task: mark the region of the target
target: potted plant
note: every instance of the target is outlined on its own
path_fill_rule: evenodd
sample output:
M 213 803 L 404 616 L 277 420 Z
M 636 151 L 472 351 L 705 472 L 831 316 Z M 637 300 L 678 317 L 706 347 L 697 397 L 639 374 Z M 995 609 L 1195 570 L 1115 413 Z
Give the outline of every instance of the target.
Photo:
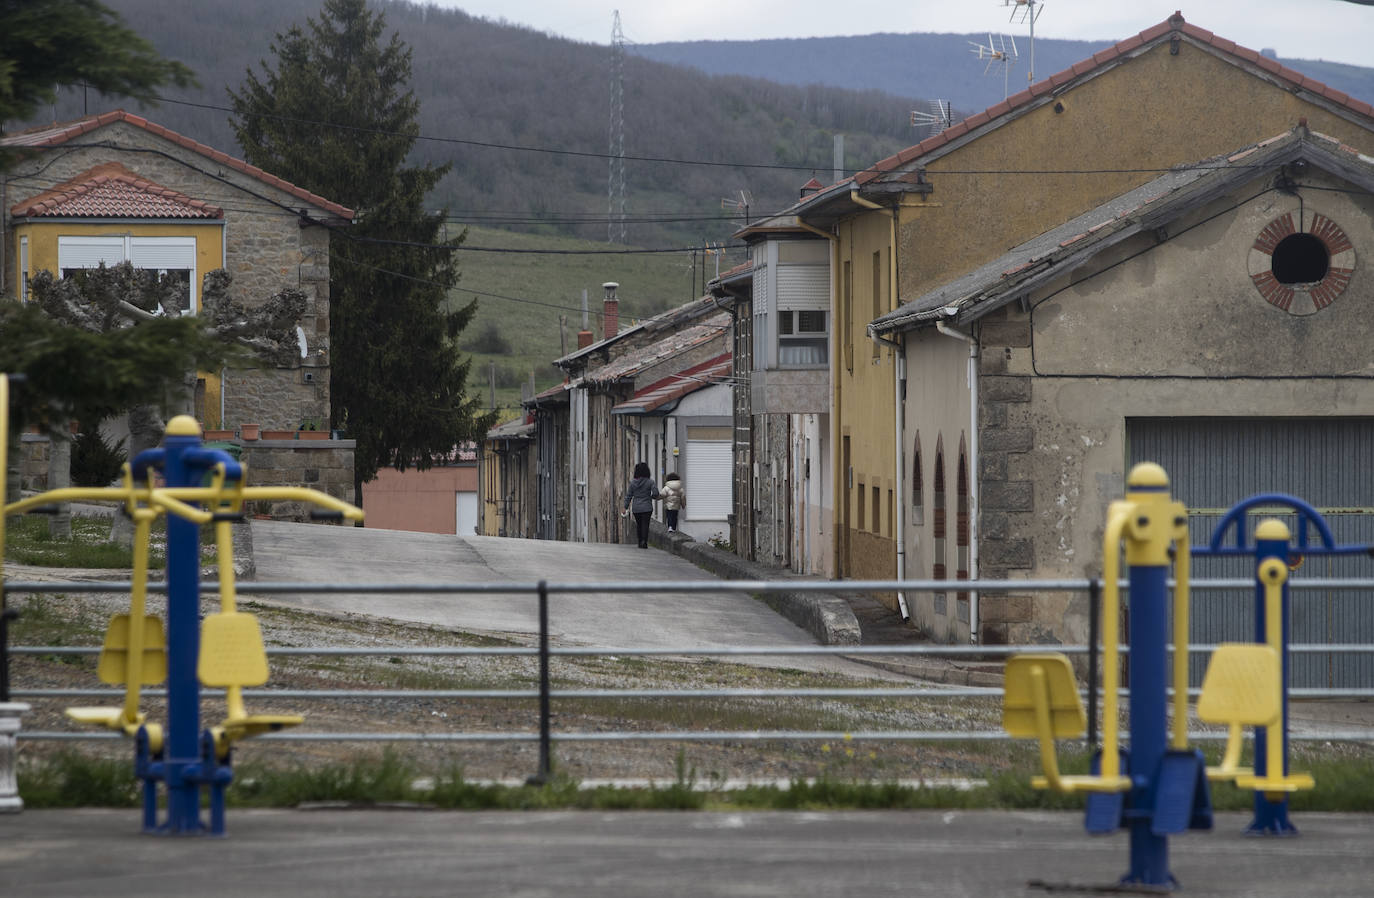
M 250 424 L 241 424 L 239 429 L 241 439 L 245 441 L 253 441 L 259 439 L 260 431 L 260 425 L 256 423 Z
M 324 440 L 329 439 L 329 435 L 328 431 L 319 429 L 319 423 L 317 419 L 307 419 L 302 421 L 300 428 L 297 434 L 297 438 L 301 440 Z

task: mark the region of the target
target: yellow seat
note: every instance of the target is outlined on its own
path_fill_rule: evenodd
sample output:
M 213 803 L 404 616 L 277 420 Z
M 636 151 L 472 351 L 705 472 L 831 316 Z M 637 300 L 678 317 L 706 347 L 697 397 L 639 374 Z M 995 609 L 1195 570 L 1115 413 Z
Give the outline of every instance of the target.
M 206 616 L 202 623 L 201 645 L 197 672 L 203 685 L 226 687 L 227 717 L 217 726 L 211 728 L 217 756 L 224 760 L 234 741 L 280 730 L 303 722 L 303 716 L 296 715 L 248 714 L 243 704 L 241 687 L 261 685 L 267 682 L 269 675 L 267 659 L 258 622 L 254 615 L 234 610 Z
M 200 681 L 206 686 L 256 686 L 266 683 L 269 675 L 266 655 L 257 618 L 253 615 L 239 611 L 207 615 L 202 622 L 198 674 Z
M 1129 777 L 1091 775 L 1063 776 L 1059 772 L 1054 739 L 1082 737 L 1086 730 L 1086 717 L 1069 659 L 1061 653 L 1037 653 L 1014 656 L 1007 661 L 1004 677 L 1003 727 L 1014 737 L 1037 738 L 1040 743 L 1043 776 L 1032 777 L 1033 788 L 1050 788 L 1064 792 L 1123 792 L 1130 788 Z
M 1281 665 L 1278 652 L 1268 644 L 1222 644 L 1215 651 L 1206 673 L 1197 706 L 1197 717 L 1204 722 L 1228 724 L 1228 738 L 1221 765 L 1207 768 L 1208 778 L 1215 780 L 1233 780 L 1237 786 L 1276 796 L 1314 787 L 1316 781 L 1308 774 L 1283 774 L 1281 754 L 1276 753 L 1269 762 L 1275 769 L 1260 777 L 1250 768 L 1238 767 L 1242 744 L 1242 726 L 1274 728 L 1282 725 Z
M 1019 738 L 1036 738 L 1040 733 L 1037 720 L 1037 704 L 1032 671 L 1041 668 L 1046 681 L 1051 738 L 1075 738 L 1083 735 L 1086 729 L 1086 717 L 1069 660 L 1060 653 L 1014 655 L 1006 662 L 1003 711 L 1003 726 L 1011 736 Z
M 129 650 L 131 630 L 129 613 L 112 615 L 105 637 L 98 663 L 97 674 L 101 682 L 118 685 L 128 685 L 130 662 Z M 138 685 L 153 685 L 163 682 L 167 675 L 166 643 L 161 619 L 155 616 L 142 616 L 142 651 L 134 666 L 138 671 Z
M 1242 730 L 1243 726 L 1268 726 L 1279 722 L 1281 714 L 1279 657 L 1273 648 L 1265 644 L 1229 643 L 1217 647 L 1208 666 L 1196 707 L 1199 721 L 1228 724 L 1228 737 L 1221 764 L 1207 769 L 1209 780 L 1225 780 L 1254 774 L 1252 769 L 1238 767 L 1243 741 Z

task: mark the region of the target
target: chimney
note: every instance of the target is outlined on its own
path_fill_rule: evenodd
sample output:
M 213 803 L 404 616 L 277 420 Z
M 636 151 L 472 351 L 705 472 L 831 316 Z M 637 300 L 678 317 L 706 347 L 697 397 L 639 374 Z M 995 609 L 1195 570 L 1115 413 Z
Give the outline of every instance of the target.
M 799 198 L 804 199 L 809 196 L 816 195 L 824 186 L 814 177 L 801 187 L 799 194 Z
M 610 339 L 618 335 L 618 300 L 615 294 L 619 284 L 615 282 L 607 282 L 602 285 L 605 292 L 603 311 L 603 339 Z
M 594 335 L 590 330 L 583 329 L 578 332 L 577 337 L 577 349 L 583 349 L 592 344 Z

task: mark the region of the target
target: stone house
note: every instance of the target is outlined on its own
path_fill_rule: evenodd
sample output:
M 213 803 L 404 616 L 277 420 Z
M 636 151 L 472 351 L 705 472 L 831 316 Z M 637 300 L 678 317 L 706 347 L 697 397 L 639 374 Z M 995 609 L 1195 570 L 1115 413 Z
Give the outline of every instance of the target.
M 1116 285 L 1141 305 L 1113 305 L 1137 331 L 1093 321 L 1095 343 L 1067 339 L 1076 319 L 1077 263 L 1059 265 L 1054 298 L 1027 288 L 996 309 L 966 304 L 956 285 L 1082 215 L 1139 199 L 1131 192 L 1178 166 L 1235 154 L 1304 123 L 1322 139 L 1369 153 L 1374 146 L 1374 109 L 1174 16 L 802 202 L 797 217 L 835 238 L 835 404 L 837 553 L 842 574 L 940 579 L 1083 576 L 1099 566 L 1101 549 L 1092 537 L 1129 461 L 1145 446 L 1173 444 L 1183 459 L 1204 443 L 1165 419 L 1227 417 L 1240 430 L 1244 415 L 1261 415 L 1267 423 L 1228 451 L 1218 468 L 1230 470 L 1284 431 L 1302 432 L 1294 416 L 1357 417 L 1370 412 L 1352 383 L 1320 396 L 1315 384 L 1358 376 L 1345 349 L 1329 362 L 1319 358 L 1341 333 L 1315 334 L 1346 311 L 1290 320 L 1278 354 L 1252 348 L 1249 368 L 1199 326 L 1210 323 L 1239 338 L 1253 317 L 1292 316 L 1262 297 L 1260 310 L 1243 305 L 1267 270 L 1237 233 L 1200 228 L 1174 241 L 1169 223 L 1135 239 L 1163 244 L 1141 258 L 1162 269 L 1145 272 L 1119 258 L 1121 273 L 1094 278 L 1086 293 L 1131 271 L 1137 282 Z M 916 624 L 941 640 L 986 642 L 1082 641 L 1084 608 L 1067 596 L 987 596 L 956 592 L 907 596 Z M 1297 187 L 1297 202 L 1359 235 L 1363 213 L 1314 187 Z M 1086 427 L 1087 410 L 1129 395 L 1156 397 L 1134 413 L 1155 423 Z M 1214 252 L 1184 256 L 1204 232 L 1230 244 Z M 1257 202 L 1281 219 L 1283 191 Z M 1208 208 L 1210 198 L 1176 210 L 1183 220 Z M 1223 214 L 1227 221 L 1264 216 L 1240 206 Z M 1328 164 L 1348 182 L 1356 176 L 1328 152 Z M 1050 355 L 1051 348 L 1084 356 L 1071 365 Z M 1308 233 L 1315 219 L 1298 212 L 1293 227 Z M 1242 317 L 1219 318 L 1214 308 L 1248 309 Z M 1207 405 L 1197 399 L 1203 385 L 1220 399 Z M 1244 185 L 1212 183 L 1240 198 Z M 995 272 L 1016 284 L 1015 264 Z M 1162 348 L 1154 336 L 1164 332 L 1178 343 Z M 1069 390 L 1065 371 L 1086 379 Z M 1167 305 L 1170 291 L 1193 305 Z M 1357 266 L 1347 293 L 1359 294 Z M 1091 266 L 1109 265 L 1107 250 Z
M 728 351 L 650 382 L 611 408 L 611 413 L 632 436 L 635 448 L 625 459 L 646 460 L 660 488 L 674 472 L 686 488 L 686 505 L 679 510 L 678 530 L 702 542 L 729 536 L 733 494 L 731 478 L 733 377 L 731 356 Z M 662 519 L 663 506 L 656 506 L 655 516 Z M 710 341 L 719 347 L 726 344 L 725 339 Z
M 641 453 L 662 451 L 641 442 L 639 428 L 627 405 L 617 414 L 614 407 L 634 399 L 635 392 L 728 352 L 729 315 L 713 296 L 705 296 L 621 330 L 614 285 L 610 285 L 604 308 L 604 339 L 594 343 L 588 330 L 579 334 L 579 349 L 553 362 L 566 372 L 567 382 L 526 404 L 534 418 L 538 459 L 535 518 L 555 538 L 577 541 L 619 542 L 624 534 L 618 499 Z M 707 444 L 729 441 L 730 412 L 725 410 L 691 426 L 715 429 L 683 432 L 677 446 L 684 451 L 690 441 Z M 665 458 L 654 471 L 658 480 L 667 471 Z M 701 445 L 703 454 L 718 450 L 714 445 Z M 565 450 L 549 451 L 553 445 L 565 446 Z M 556 395 L 561 389 L 567 401 Z M 555 524 L 567 528 L 556 532 Z
M 1294 494 L 1325 510 L 1341 543 L 1374 542 L 1374 489 L 1365 464 L 1374 433 L 1374 278 L 1366 261 L 1374 251 L 1374 158 L 1302 124 L 1270 139 L 1176 169 L 1039 235 L 872 323 L 874 332 L 902 337 L 922 376 L 910 382 L 906 410 L 920 432 L 951 432 L 977 401 L 984 533 L 1006 545 L 1003 562 L 1037 577 L 1075 577 L 1099 571 L 1106 506 L 1124 493 L 1124 471 L 1137 461 L 1159 461 L 1170 474 L 1174 495 L 1189 505 L 1193 545 L 1208 543 L 1219 515 L 1239 500 L 1267 491 Z M 985 597 L 984 640 L 1019 642 L 1086 641 L 1087 617 L 1082 595 Z M 1363 596 L 1334 594 L 1314 599 L 1294 594 L 1294 641 L 1327 641 L 1340 620 L 1345 642 L 1374 637 L 1374 619 Z M 1202 643 L 1248 638 L 1252 627 L 1246 599 L 1223 598 L 1194 617 L 1194 638 Z M 968 352 L 934 328 L 941 320 L 978 335 L 975 383 L 964 386 Z M 937 630 L 940 617 L 923 603 L 924 625 Z M 1325 671 L 1330 665 L 1315 656 L 1301 663 Z
M 266 366 L 202 373 L 194 411 L 206 429 L 235 428 L 245 423 L 293 431 L 303 423 L 330 421 L 329 240 L 331 229 L 349 224 L 353 212 L 206 145 L 122 110 L 4 136 L 0 146 L 26 151 L 23 158 L 0 177 L 0 295 L 26 297 L 28 279 L 39 270 L 61 272 L 124 261 L 181 276 L 186 282 L 186 310 L 195 312 L 204 275 L 220 268 L 232 275 L 231 296 L 249 309 L 287 288 L 300 289 L 307 297 L 307 310 L 299 324 L 301 358 L 286 367 Z
M 4 136 L 0 145 L 24 153 L 18 162 L 0 175 L 0 295 L 27 299 L 29 279 L 43 269 L 57 274 L 125 261 L 181 278 L 185 284 L 184 310 L 196 312 L 205 274 L 220 268 L 232 275 L 231 297 L 246 308 L 257 307 L 288 287 L 305 293 L 307 308 L 297 327 L 301 356 L 287 365 L 263 365 L 198 373 L 193 412 L 206 430 L 228 430 L 242 436 L 243 455 L 256 485 L 305 485 L 353 501 L 353 441 L 258 440 L 252 431 L 280 430 L 293 434 L 300 426 L 330 421 L 329 242 L 331 229 L 348 225 L 352 211 L 210 147 L 125 111 L 118 110 Z M 25 489 L 47 487 L 46 438 L 25 434 Z M 305 519 L 306 510 L 297 503 L 275 503 L 261 510 L 276 516 Z

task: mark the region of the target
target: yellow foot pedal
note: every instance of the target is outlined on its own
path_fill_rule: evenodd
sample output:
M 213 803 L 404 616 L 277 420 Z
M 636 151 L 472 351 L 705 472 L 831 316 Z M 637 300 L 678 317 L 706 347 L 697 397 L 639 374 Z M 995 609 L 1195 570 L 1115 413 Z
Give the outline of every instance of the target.
M 65 716 L 79 723 L 123 731 L 125 728 L 122 708 L 116 707 L 73 707 L 65 709 Z M 143 715 L 139 715 L 139 723 L 141 723 Z

